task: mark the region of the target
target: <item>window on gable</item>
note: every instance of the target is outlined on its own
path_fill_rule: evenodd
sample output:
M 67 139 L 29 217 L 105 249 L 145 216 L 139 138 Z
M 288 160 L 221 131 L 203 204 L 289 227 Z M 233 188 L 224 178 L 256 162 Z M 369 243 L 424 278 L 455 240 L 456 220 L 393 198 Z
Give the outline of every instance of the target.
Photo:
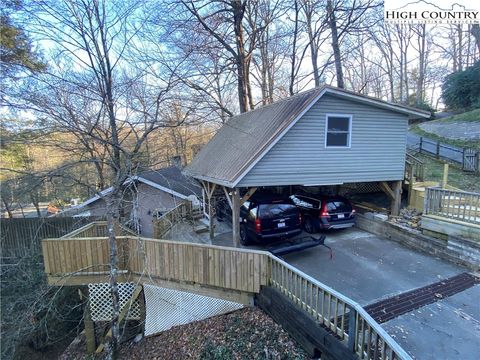
M 326 147 L 350 147 L 351 129 L 351 116 L 342 116 L 333 115 L 327 116 L 326 127 Z

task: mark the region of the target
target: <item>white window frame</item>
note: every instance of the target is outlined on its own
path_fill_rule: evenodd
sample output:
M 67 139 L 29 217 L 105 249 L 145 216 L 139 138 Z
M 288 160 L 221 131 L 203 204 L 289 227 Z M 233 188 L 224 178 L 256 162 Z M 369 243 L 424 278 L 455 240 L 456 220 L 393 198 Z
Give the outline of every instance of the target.
M 351 148 L 352 126 L 352 120 L 353 116 L 350 114 L 344 114 L 328 113 L 327 115 L 326 113 L 325 128 L 325 132 L 324 147 L 330 149 L 330 148 L 341 149 L 349 149 Z M 329 117 L 339 117 L 348 118 L 349 120 L 349 125 L 347 141 L 347 145 L 345 146 L 337 146 L 327 145 L 328 129 L 328 125 Z

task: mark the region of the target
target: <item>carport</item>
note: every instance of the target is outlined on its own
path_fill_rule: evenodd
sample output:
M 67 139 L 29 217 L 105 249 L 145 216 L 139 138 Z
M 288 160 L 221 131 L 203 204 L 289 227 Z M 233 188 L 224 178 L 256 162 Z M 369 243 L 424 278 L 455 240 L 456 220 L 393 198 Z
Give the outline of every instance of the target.
M 259 187 L 302 186 L 306 187 L 339 186 L 348 183 L 377 183 L 390 199 L 392 214 L 398 214 L 400 209 L 402 182 L 404 178 L 407 127 L 409 118 L 428 118 L 431 114 L 416 109 L 365 96 L 346 90 L 325 85 L 231 118 L 203 148 L 184 170 L 186 174 L 196 179 L 202 184 L 204 203 L 210 225 L 210 234 L 213 239 L 213 212 L 212 201 L 215 191 L 223 192 L 232 210 L 232 227 L 234 244 L 238 247 L 240 225 L 239 218 L 241 205 L 251 197 Z

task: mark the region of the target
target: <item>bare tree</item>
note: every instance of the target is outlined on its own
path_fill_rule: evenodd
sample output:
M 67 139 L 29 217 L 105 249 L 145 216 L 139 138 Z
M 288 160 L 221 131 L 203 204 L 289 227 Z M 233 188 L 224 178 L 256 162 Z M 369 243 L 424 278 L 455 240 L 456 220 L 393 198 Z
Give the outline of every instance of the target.
M 110 286 L 113 305 L 112 328 L 109 356 L 115 357 L 119 339 L 119 297 L 117 279 L 119 264 L 115 230 L 120 222 L 123 185 L 128 178 L 137 172 L 141 165 L 144 145 L 151 133 L 166 126 L 176 126 L 176 124 L 165 124 L 161 111 L 171 99 L 167 97 L 174 84 L 170 71 L 164 71 L 156 78 L 151 75 L 150 63 L 132 62 L 132 58 L 141 59 L 143 49 L 138 27 L 145 19 L 134 19 L 141 14 L 149 14 L 136 2 L 113 2 L 94 0 L 72 0 L 60 3 L 47 1 L 29 3 L 30 30 L 37 38 L 52 44 L 52 53 L 57 61 L 47 73 L 37 76 L 31 87 L 24 95 L 24 107 L 38 115 L 39 126 L 46 126 L 57 131 L 66 131 L 74 134 L 89 157 L 83 161 L 106 168 L 104 182 L 113 189 L 106 197 L 109 246 L 110 250 Z M 66 163 L 64 169 L 74 165 Z

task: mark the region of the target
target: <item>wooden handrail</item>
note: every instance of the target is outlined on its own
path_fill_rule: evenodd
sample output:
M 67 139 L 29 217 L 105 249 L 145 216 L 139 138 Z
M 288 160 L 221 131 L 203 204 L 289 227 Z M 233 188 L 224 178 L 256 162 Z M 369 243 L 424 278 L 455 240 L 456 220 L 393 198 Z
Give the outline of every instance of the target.
M 480 193 L 456 191 L 432 187 L 428 187 L 426 191 L 424 202 L 424 215 L 432 215 L 459 220 L 467 223 L 480 224 Z
M 251 293 L 259 293 L 262 286 L 272 286 L 277 288 L 320 323 L 334 332 L 350 349 L 362 358 L 373 359 L 411 359 L 408 355 L 368 314 L 359 304 L 306 274 L 268 252 L 219 246 L 123 236 L 117 238 L 117 244 L 121 270 L 130 274 L 170 281 Z M 50 276 L 80 275 L 94 272 L 105 273 L 108 269 L 109 258 L 108 238 L 92 238 L 44 239 L 42 243 L 46 273 Z

